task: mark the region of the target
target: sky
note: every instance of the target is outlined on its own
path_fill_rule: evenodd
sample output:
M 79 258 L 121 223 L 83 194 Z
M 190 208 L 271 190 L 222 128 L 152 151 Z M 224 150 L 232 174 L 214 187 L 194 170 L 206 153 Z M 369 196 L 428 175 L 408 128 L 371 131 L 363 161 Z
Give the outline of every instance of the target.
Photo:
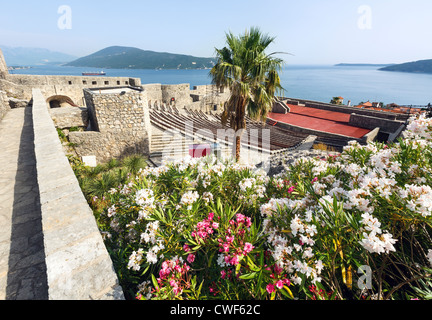
M 216 48 L 222 48 L 225 44 L 225 32 L 240 34 L 252 26 L 259 27 L 261 31 L 277 38 L 268 51 L 290 53 L 281 55 L 287 64 L 385 63 L 400 63 L 432 58 L 432 0 L 273 0 L 134 0 L 103 0 L 45 0 L 41 1 L 27 0 L 0 0 L 0 45 L 15 47 L 33 47 L 44 48 L 81 57 L 113 45 L 129 46 L 147 50 L 185 54 L 201 57 L 213 57 Z

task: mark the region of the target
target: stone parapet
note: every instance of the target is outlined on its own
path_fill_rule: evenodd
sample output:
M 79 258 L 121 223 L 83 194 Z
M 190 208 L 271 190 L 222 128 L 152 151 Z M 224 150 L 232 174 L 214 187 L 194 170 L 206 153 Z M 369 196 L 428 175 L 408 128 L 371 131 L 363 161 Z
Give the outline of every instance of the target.
M 10 108 L 7 95 L 6 96 L 6 92 L 0 91 L 0 122 L 6 113 Z
M 49 113 L 46 101 L 39 89 L 33 89 L 33 110 L 34 140 L 38 186 L 39 184 L 43 234 L 46 258 L 47 274 L 50 300 L 124 300 L 124 295 L 113 267 L 113 264 L 105 246 L 92 212 L 80 188 L 77 180 L 63 151 L 56 129 Z

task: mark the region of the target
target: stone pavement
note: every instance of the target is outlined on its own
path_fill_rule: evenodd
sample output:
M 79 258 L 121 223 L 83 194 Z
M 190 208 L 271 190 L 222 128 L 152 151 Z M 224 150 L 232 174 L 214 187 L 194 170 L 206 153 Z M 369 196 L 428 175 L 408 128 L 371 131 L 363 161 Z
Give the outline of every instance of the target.
M 0 300 L 48 300 L 48 289 L 42 229 L 41 210 L 36 172 L 36 164 L 33 140 L 32 107 L 11 109 L 0 122 Z

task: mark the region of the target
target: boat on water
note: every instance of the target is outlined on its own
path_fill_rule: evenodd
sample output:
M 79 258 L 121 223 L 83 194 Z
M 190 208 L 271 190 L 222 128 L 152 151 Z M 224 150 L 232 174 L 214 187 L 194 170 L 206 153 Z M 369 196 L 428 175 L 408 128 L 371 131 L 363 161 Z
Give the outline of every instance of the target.
M 82 75 L 85 76 L 105 76 L 106 74 L 106 72 L 102 71 L 100 72 L 83 72 Z

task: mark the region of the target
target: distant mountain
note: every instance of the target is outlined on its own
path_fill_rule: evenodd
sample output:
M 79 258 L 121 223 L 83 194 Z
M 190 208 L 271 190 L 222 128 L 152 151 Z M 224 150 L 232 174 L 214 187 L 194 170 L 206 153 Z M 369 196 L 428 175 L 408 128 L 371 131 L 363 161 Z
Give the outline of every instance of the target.
M 432 74 L 432 59 L 428 59 L 430 60 L 423 60 L 394 65 L 386 67 L 380 69 L 378 70 L 387 71 L 401 72 L 416 73 L 423 73 Z
M 20 47 L 12 47 L 4 46 L 0 45 L 1 50 L 2 49 L 6 62 L 8 66 L 32 66 L 36 65 L 59 64 L 63 64 L 74 60 L 78 57 L 67 54 L 59 52 L 51 51 L 47 49 L 40 48 Z
M 84 67 L 92 67 L 106 69 L 196 69 L 213 68 L 215 59 L 209 58 L 202 58 L 179 54 L 155 52 L 131 47 L 112 46 L 104 49 L 85 57 L 80 58 L 66 64 L 67 66 Z
M 337 66 L 346 66 L 361 67 L 365 66 L 376 67 L 385 67 L 394 65 L 392 64 L 373 64 L 355 63 L 354 64 L 348 63 L 342 63 L 334 65 Z

